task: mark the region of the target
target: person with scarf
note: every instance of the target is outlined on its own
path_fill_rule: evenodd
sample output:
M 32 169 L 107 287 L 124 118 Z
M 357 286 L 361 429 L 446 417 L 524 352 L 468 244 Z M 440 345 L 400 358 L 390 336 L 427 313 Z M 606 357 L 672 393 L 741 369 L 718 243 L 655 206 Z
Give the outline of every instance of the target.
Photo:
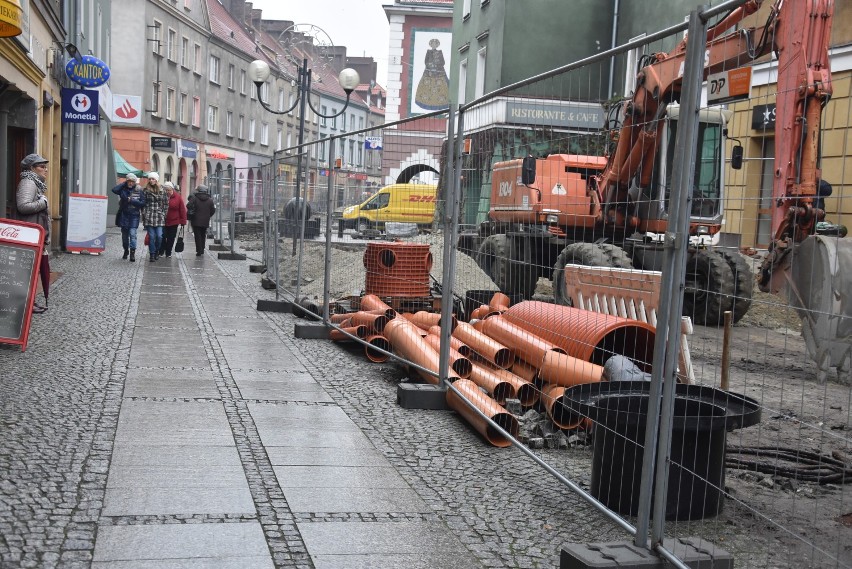
M 163 237 L 163 230 L 169 202 L 169 196 L 159 183 L 159 174 L 151 171 L 147 176 L 148 182 L 145 188 L 145 207 L 142 213 L 142 222 L 147 232 L 150 262 L 158 260 L 160 247 Z
M 121 229 L 123 252 L 123 259 L 128 259 L 128 253 L 130 262 L 135 262 L 135 255 L 137 244 L 137 230 L 140 220 L 142 209 L 145 205 L 145 195 L 142 189 L 137 185 L 138 179 L 134 173 L 128 173 L 124 182 L 117 185 L 110 191 L 119 196 L 119 211 L 115 222 Z
M 33 313 L 42 313 L 48 310 L 48 304 L 50 277 L 49 256 L 50 234 L 51 221 L 47 196 L 46 179 L 49 161 L 38 154 L 34 153 L 26 156 L 21 162 L 22 169 L 16 195 L 17 219 L 39 225 L 45 229 L 45 236 L 44 245 L 39 265 L 39 270 L 45 303 L 34 302 Z

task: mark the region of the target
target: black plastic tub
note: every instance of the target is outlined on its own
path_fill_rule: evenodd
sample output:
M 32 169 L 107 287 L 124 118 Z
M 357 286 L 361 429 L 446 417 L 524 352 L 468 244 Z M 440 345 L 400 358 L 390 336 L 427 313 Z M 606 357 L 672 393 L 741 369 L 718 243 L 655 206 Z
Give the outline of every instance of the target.
M 667 520 L 693 520 L 718 515 L 724 507 L 724 456 L 727 431 L 756 424 L 761 417 L 758 402 L 744 396 L 704 386 L 678 384 L 676 388 L 672 430 L 671 453 L 665 515 Z M 650 400 L 650 382 L 615 382 L 578 386 L 567 390 L 563 399 L 571 409 L 595 420 L 591 494 L 609 508 L 624 515 L 637 514 L 648 407 Z

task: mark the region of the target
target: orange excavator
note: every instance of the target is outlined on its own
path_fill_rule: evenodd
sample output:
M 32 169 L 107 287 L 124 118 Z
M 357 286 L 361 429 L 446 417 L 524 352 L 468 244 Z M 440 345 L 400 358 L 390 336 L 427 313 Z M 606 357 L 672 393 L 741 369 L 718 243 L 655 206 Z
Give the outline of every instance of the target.
M 529 157 L 494 164 L 489 220 L 480 227 L 477 238 L 459 241 L 504 292 L 530 297 L 539 278 L 552 268 L 555 303 L 571 303 L 563 283 L 565 264 L 575 264 L 661 270 L 662 239 L 667 229 L 669 199 L 672 192 L 672 171 L 682 78 L 688 36 L 672 52 L 649 55 L 638 72 L 633 95 L 619 109 L 620 126 L 610 132 L 616 148 L 606 157 L 559 154 L 540 159 Z M 833 230 L 833 236 L 821 235 L 824 217 L 820 162 L 821 113 L 833 93 L 828 51 L 834 8 L 834 0 L 776 0 L 769 10 L 764 25 L 730 31 L 748 16 L 758 13 L 763 0 L 748 0 L 708 29 L 704 76 L 747 65 L 772 52 L 777 57 L 776 146 L 771 213 L 773 238 L 756 278 L 761 290 L 785 294 L 803 319 L 803 336 L 823 378 L 832 365 L 847 373 L 852 363 L 852 287 L 842 282 L 840 266 L 852 266 L 852 247 Z M 751 305 L 754 276 L 746 260 L 736 251 L 712 247 L 722 227 L 727 131 L 733 112 L 713 106 L 702 109 L 699 120 L 698 149 L 691 199 L 690 245 L 683 312 L 699 324 L 720 325 L 725 311 L 732 311 L 736 322 Z M 734 170 L 742 167 L 742 146 L 736 145 L 729 163 Z

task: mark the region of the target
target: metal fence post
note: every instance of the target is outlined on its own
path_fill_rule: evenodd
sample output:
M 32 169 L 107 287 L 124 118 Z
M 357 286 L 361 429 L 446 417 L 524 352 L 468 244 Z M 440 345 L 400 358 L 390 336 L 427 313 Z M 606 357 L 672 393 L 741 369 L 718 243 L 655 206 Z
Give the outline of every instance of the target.
M 442 279 L 441 300 L 441 318 L 440 322 L 441 336 L 439 359 L 439 378 L 441 387 L 445 387 L 448 382 L 450 339 L 452 331 L 453 288 L 456 267 L 454 251 L 455 240 L 453 236 L 457 230 L 458 223 L 456 206 L 458 191 L 460 187 L 460 168 L 456 167 L 461 158 L 457 150 L 461 145 L 457 144 L 455 138 L 456 134 L 454 123 L 457 106 L 452 104 L 449 109 L 448 122 L 448 155 L 447 166 L 450 175 L 445 177 L 449 182 L 446 189 L 445 202 Z M 460 133 L 463 115 L 458 116 Z

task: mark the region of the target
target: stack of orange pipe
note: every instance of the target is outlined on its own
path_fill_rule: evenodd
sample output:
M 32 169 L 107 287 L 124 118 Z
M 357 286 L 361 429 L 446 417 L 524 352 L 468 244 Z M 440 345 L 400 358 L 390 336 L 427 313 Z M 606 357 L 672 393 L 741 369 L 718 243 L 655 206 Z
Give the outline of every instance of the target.
M 425 311 L 419 311 L 415 313 L 404 313 L 403 317 L 422 329 L 427 331 L 433 326 L 440 326 L 442 317 L 440 313 L 432 313 Z M 451 322 L 452 330 L 454 330 L 458 323 L 455 315 L 451 315 Z
M 514 398 L 519 400 L 522 406 L 529 407 L 538 402 L 540 395 L 538 388 L 531 382 L 507 370 L 495 367 L 490 364 L 481 366 L 488 371 L 489 376 L 501 382 L 504 382 L 512 386 L 514 393 Z M 471 379 L 475 379 L 472 375 Z
M 451 348 L 459 352 L 463 356 L 469 359 L 473 350 L 458 338 L 454 336 L 450 336 L 450 342 Z M 441 337 L 441 330 L 439 326 L 433 326 L 428 329 L 428 333 L 436 336 Z
M 462 378 L 466 378 L 470 377 L 473 365 L 471 361 L 462 355 L 456 350 L 450 347 L 449 352 L 449 367 L 454 371 Z M 424 338 L 429 345 L 440 355 L 441 339 L 439 335 L 427 334 Z
M 541 400 L 544 405 L 547 415 L 556 426 L 562 429 L 570 429 L 585 425 L 588 426 L 592 423 L 590 420 L 570 411 L 569 407 L 565 403 L 564 398 L 567 387 L 549 384 L 543 384 L 541 391 Z
M 408 360 L 423 368 L 437 372 L 439 368 L 439 353 L 433 349 L 427 340 L 422 337 L 420 329 L 410 322 L 402 318 L 397 318 L 387 323 L 384 330 L 384 335 L 391 343 L 395 351 Z M 426 381 L 433 384 L 438 384 L 438 378 L 418 369 L 417 373 Z M 450 368 L 448 375 L 450 380 L 459 379 L 458 374 Z
M 501 368 L 507 368 L 511 366 L 514 360 L 514 354 L 512 350 L 502 344 L 479 331 L 473 325 L 463 322 L 459 322 L 453 332 L 453 338 L 457 339 L 470 347 L 474 353 L 496 365 Z
M 385 242 L 374 242 L 368 244 L 363 260 L 366 271 L 365 290 L 369 293 L 383 296 L 406 297 L 422 297 L 429 296 L 430 288 L 430 272 L 432 265 L 432 257 L 428 244 Z

